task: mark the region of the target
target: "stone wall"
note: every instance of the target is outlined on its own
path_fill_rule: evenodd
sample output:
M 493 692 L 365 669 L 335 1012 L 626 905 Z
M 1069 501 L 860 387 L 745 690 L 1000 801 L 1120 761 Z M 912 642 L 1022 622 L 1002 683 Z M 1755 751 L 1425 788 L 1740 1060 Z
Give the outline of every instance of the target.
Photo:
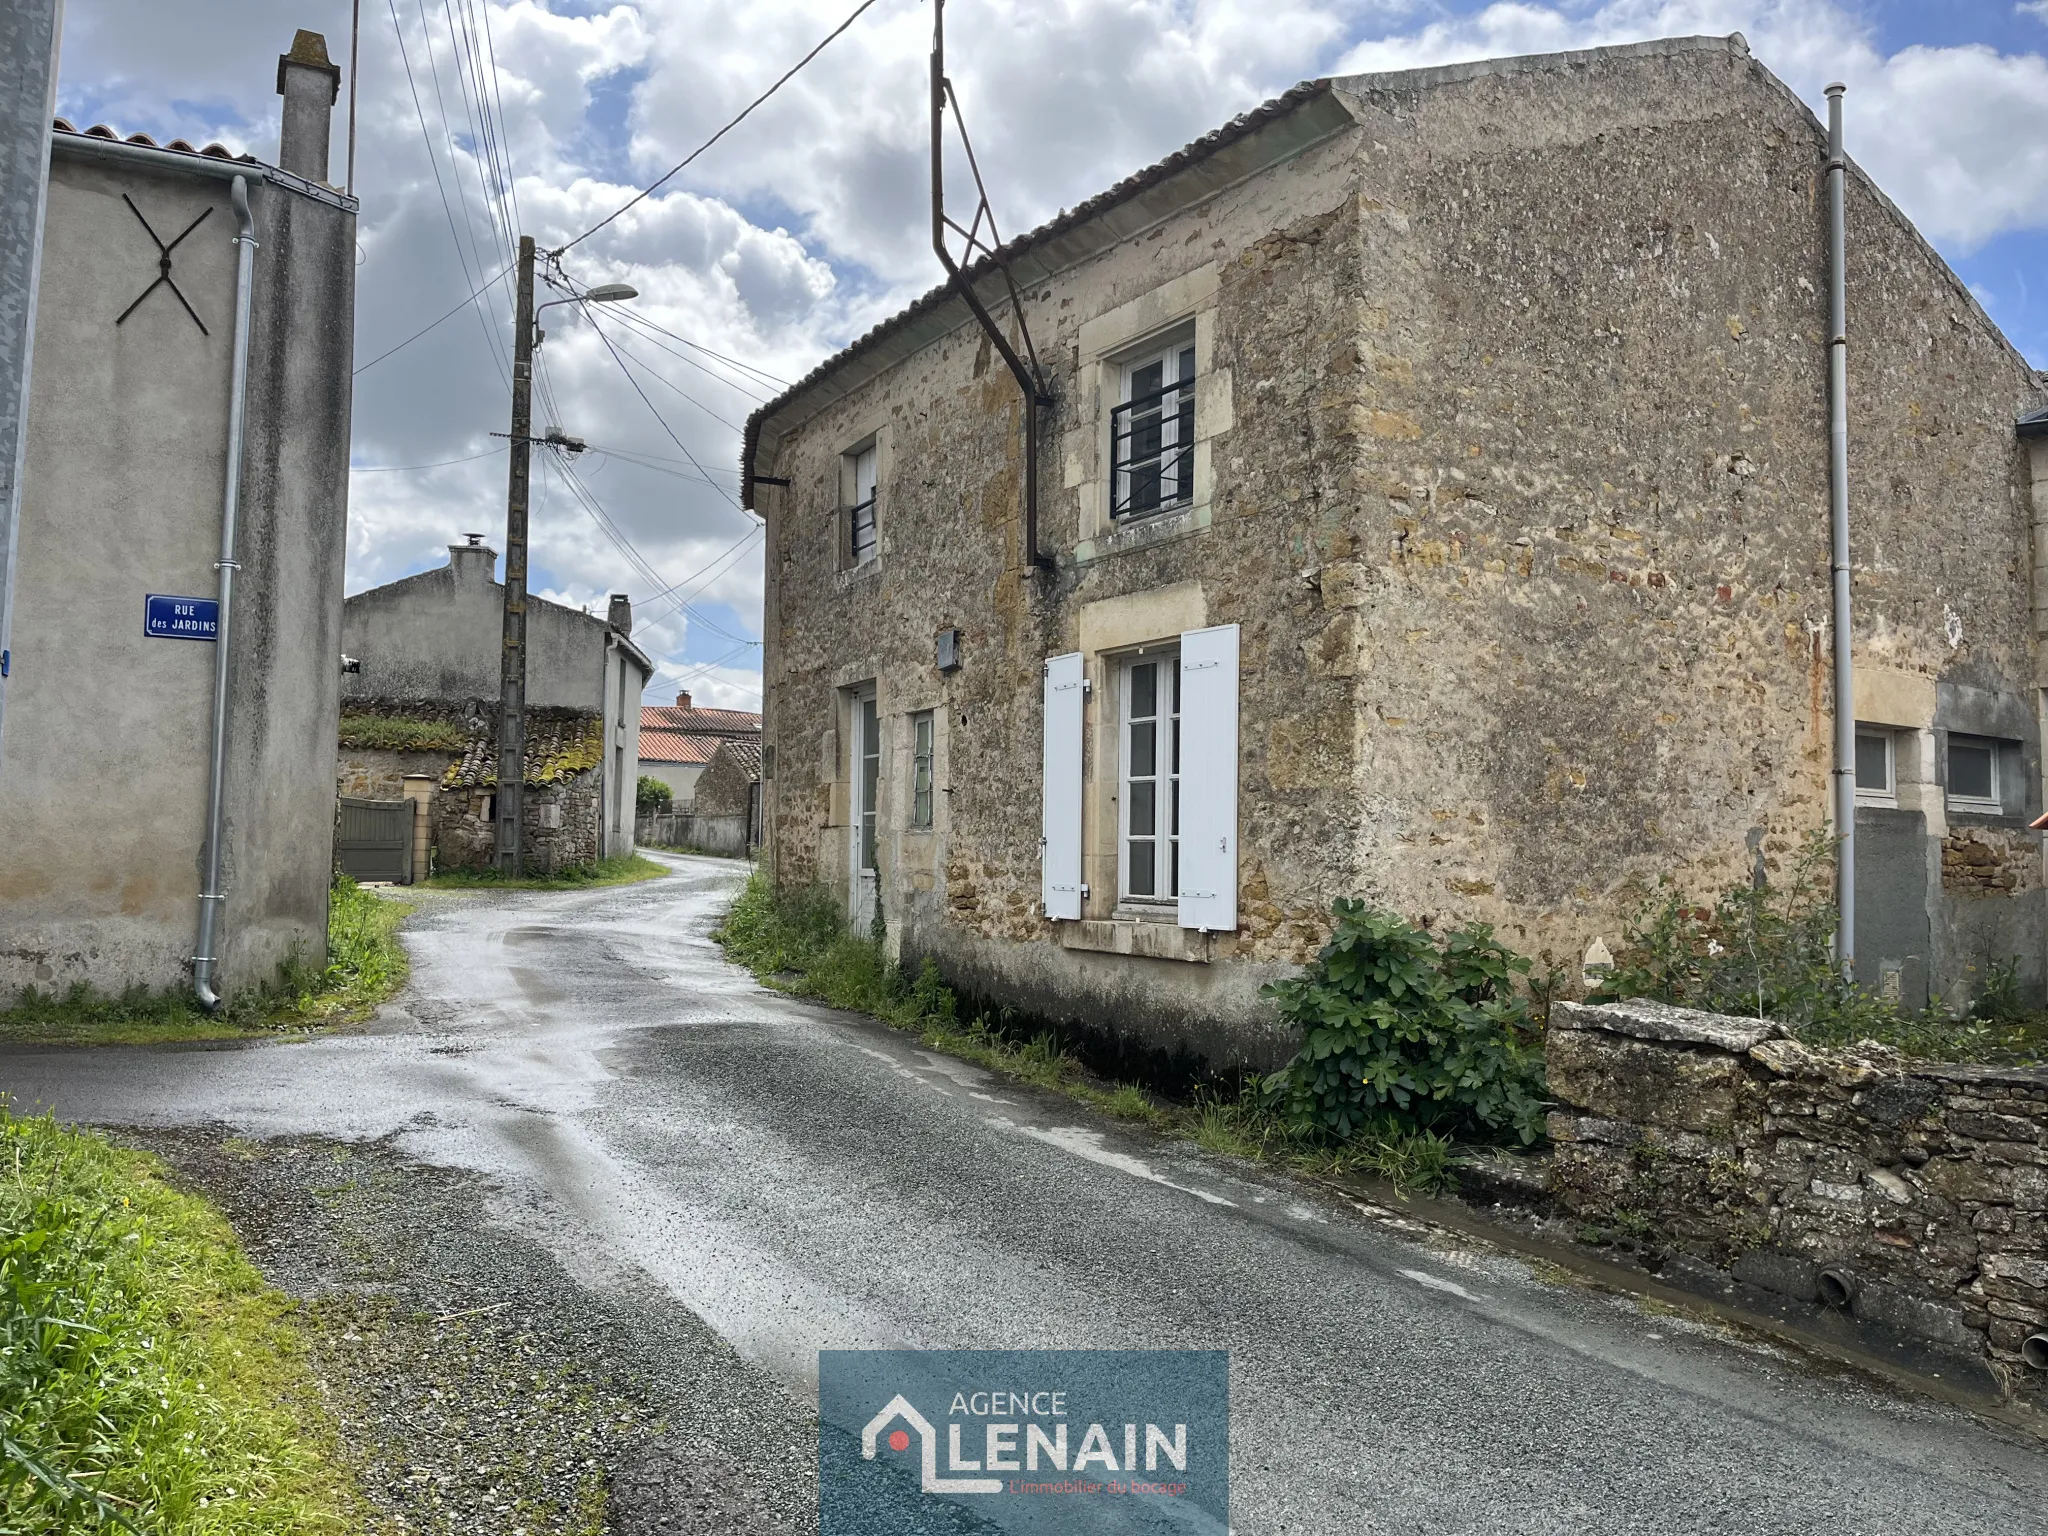
M 599 770 L 590 769 L 544 785 L 528 784 L 524 790 L 522 836 L 529 873 L 551 873 L 600 859 L 601 784 Z M 495 787 L 443 787 L 436 795 L 432 812 L 436 869 L 485 869 L 496 859 Z
M 1560 1106 L 1551 1116 L 1554 1197 L 1580 1217 L 1640 1233 L 1744 1281 L 1801 1302 L 1823 1302 L 1836 1281 L 1857 1321 L 1985 1361 L 2024 1394 L 2048 1395 L 2048 1069 L 1957 1066 L 1908 1061 L 1882 1046 L 1820 1051 L 1792 1041 L 1774 1024 L 1635 1001 L 1604 1005 L 1554 1004 L 1548 1046 L 1550 1087 Z
M 918 312 L 758 418 L 767 554 L 768 848 L 777 878 L 853 898 L 853 690 L 874 686 L 883 738 L 878 867 L 891 942 L 937 959 L 956 983 L 1050 1018 L 1263 1067 L 1291 1049 L 1258 989 L 1315 953 L 1334 897 L 1355 894 L 1429 922 L 1489 921 L 1520 951 L 1572 972 L 1596 936 L 1609 942 L 1662 878 L 1701 898 L 1749 879 L 1755 849 L 1778 871 L 1827 819 L 1832 720 L 1827 505 L 1825 136 L 1809 111 L 1734 42 L 1694 41 L 1344 80 L 1230 151 L 1265 161 L 1208 178 L 1197 163 L 1089 231 L 1065 229 L 1022 263 L 1023 306 L 1055 391 L 1039 478 L 1042 569 L 1026 569 L 1020 542 L 1021 435 L 1015 386 L 965 313 Z M 1915 697 L 1901 727 L 2012 738 L 2016 763 L 2036 760 L 2031 515 L 2013 413 L 2044 398 L 2038 379 L 1927 245 L 1858 171 L 1849 182 L 1858 671 Z M 1238 930 L 1207 935 L 1118 913 L 1116 657 L 1198 627 L 1240 625 Z M 1192 505 L 1168 516 L 1106 528 L 1107 448 L 1117 348 L 1189 326 L 1197 367 Z M 1969 968 L 2021 956 L 2023 985 L 2039 987 L 2043 946 L 2037 892 L 1942 889 L 1937 816 L 1913 824 L 1912 932 L 1876 955 L 1951 996 Z M 1039 909 L 1044 662 L 1070 651 L 1086 658 L 1083 923 L 1051 923 Z M 877 558 L 854 565 L 843 541 L 845 454 L 872 439 L 878 452 Z M 932 711 L 937 802 L 929 827 L 909 816 L 911 717 Z M 2016 835 L 2039 801 L 2036 775 L 2024 783 L 1995 830 Z M 959 666 L 937 669 L 933 635 L 960 630 Z

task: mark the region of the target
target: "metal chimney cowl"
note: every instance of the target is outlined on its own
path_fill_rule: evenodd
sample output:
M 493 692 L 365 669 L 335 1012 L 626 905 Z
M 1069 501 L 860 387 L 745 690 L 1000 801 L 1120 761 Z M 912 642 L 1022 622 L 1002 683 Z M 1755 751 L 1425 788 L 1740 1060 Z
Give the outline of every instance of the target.
M 277 91 L 284 99 L 277 163 L 280 168 L 321 184 L 328 180 L 332 109 L 338 97 L 341 71 L 329 58 L 323 35 L 303 28 L 296 33 L 291 50 L 278 58 Z

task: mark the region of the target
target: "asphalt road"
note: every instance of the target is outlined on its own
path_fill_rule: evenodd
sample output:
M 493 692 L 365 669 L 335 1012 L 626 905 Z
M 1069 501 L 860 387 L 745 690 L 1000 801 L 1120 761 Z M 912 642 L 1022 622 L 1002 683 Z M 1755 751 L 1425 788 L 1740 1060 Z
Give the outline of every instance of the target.
M 706 936 L 740 876 L 724 861 L 675 858 L 669 879 L 599 892 L 434 898 L 408 925 L 412 986 L 368 1033 L 231 1049 L 13 1051 L 0 1056 L 0 1089 L 74 1119 L 110 1126 L 224 1128 L 251 1140 L 327 1137 L 468 1180 L 485 1193 L 474 1220 L 512 1250 L 546 1255 L 578 1290 L 658 1333 L 695 1330 L 728 1346 L 732 1391 L 777 1395 L 776 1422 L 800 1423 L 820 1347 L 1224 1347 L 1231 1355 L 1233 1522 L 1237 1532 L 2001 1533 L 2048 1532 L 2048 1456 L 1953 1410 L 1533 1274 L 1523 1265 L 1141 1136 L 952 1060 L 871 1022 L 776 996 L 724 961 Z

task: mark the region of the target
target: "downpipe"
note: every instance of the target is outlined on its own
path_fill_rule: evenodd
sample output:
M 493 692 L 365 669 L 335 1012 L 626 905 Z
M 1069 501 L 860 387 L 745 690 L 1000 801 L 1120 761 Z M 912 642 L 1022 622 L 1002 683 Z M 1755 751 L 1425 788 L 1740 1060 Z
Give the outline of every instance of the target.
M 224 781 L 230 694 L 230 669 L 234 588 L 246 408 L 248 355 L 253 283 L 253 256 L 257 245 L 247 177 L 238 176 L 231 182 L 231 199 L 236 220 L 237 274 L 223 504 L 219 556 L 216 562 L 218 607 L 208 795 L 203 864 L 203 888 L 199 897 L 198 938 L 192 966 L 195 997 L 210 1012 L 218 1011 L 222 1000 L 217 987 L 219 916 L 226 899 L 223 884 Z
M 1828 85 L 1829 328 L 1830 488 L 1834 712 L 1833 808 L 1837 843 L 1838 928 L 1835 955 L 1844 980 L 1854 981 L 1855 887 L 1855 736 L 1849 519 L 1846 348 L 1845 207 L 1842 100 L 1846 87 L 1838 82 Z

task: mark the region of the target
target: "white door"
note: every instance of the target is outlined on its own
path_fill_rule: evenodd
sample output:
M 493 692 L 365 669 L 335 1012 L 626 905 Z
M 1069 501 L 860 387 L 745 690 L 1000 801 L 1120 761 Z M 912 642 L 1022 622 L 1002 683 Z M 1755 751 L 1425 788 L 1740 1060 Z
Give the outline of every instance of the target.
M 857 693 L 853 699 L 851 829 L 851 886 L 849 910 L 855 933 L 865 935 L 872 924 L 876 905 L 878 873 L 878 799 L 880 786 L 881 748 L 875 689 L 871 685 Z

